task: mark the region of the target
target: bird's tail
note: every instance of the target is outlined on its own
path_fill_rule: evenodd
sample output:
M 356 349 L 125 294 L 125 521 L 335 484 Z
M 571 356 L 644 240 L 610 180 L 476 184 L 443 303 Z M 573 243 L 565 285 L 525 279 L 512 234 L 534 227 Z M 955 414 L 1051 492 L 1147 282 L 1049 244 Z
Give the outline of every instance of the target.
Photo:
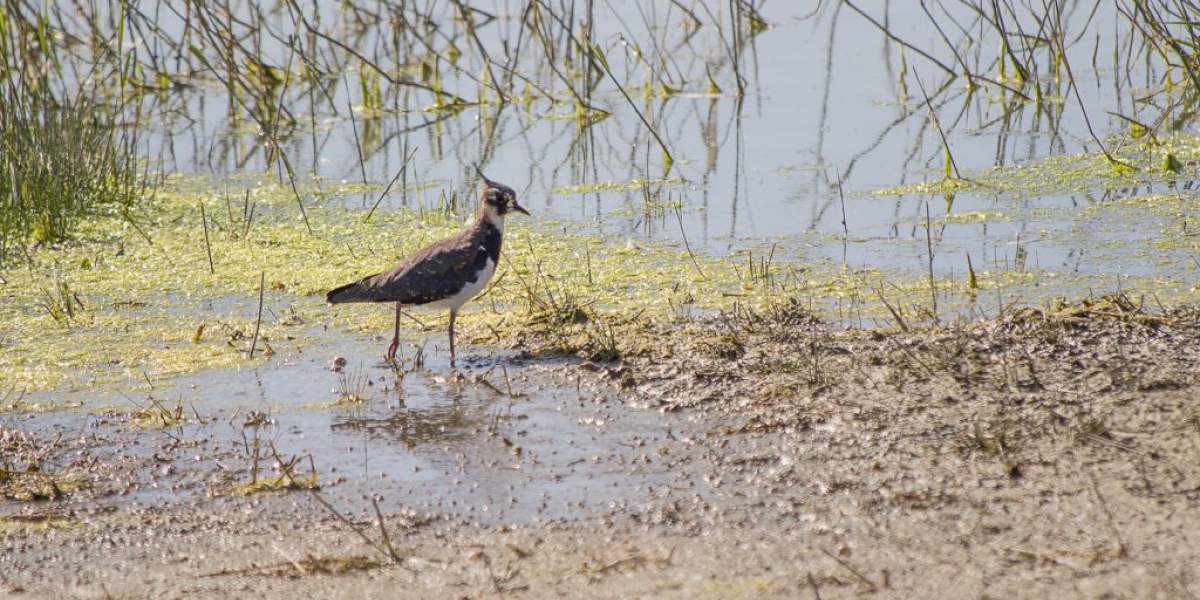
M 326 295 L 326 301 L 332 304 L 343 303 L 366 302 L 375 302 L 379 301 L 377 292 L 365 284 L 366 279 L 347 284 L 329 291 Z

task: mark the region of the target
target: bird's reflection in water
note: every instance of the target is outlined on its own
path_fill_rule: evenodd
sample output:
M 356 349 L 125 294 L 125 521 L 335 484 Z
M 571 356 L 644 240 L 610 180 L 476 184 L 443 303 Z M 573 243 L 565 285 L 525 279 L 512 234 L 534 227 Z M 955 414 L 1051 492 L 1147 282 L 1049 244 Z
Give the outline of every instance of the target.
M 411 449 L 420 445 L 461 446 L 486 434 L 489 421 L 489 408 L 493 402 L 465 400 L 458 390 L 448 392 L 435 403 L 421 407 L 411 407 L 403 403 L 394 408 L 381 406 L 370 407 L 334 417 L 331 426 L 335 432 L 358 433 L 370 438 L 386 442 L 400 441 L 407 448 Z

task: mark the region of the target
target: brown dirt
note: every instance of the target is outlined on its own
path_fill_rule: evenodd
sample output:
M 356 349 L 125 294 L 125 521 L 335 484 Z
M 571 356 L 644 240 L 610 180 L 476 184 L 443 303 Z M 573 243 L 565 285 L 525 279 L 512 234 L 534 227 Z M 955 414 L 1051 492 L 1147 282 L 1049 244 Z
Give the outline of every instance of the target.
M 646 326 L 660 348 L 611 363 L 557 363 L 551 376 L 617 390 L 622 411 L 662 410 L 672 413 L 670 440 L 655 450 L 660 468 L 678 472 L 680 484 L 646 492 L 645 499 L 578 522 L 492 524 L 406 512 L 385 515 L 393 560 L 368 504 L 344 511 L 344 522 L 302 491 L 269 498 L 225 496 L 152 506 L 113 495 L 12 504 L 0 523 L 0 594 L 16 598 L 203 598 L 228 596 L 354 598 L 911 598 L 1200 598 L 1200 410 L 1195 389 L 1200 347 L 1200 310 L 1145 314 L 1121 297 L 1050 310 L 1017 309 L 998 319 L 921 329 L 834 330 L 791 308 Z

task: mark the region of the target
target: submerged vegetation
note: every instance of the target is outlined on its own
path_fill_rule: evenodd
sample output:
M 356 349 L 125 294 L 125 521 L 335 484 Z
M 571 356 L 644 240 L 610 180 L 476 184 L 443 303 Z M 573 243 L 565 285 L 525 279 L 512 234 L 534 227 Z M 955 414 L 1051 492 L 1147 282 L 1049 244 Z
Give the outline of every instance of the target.
M 174 177 L 149 206 L 154 241 L 148 241 L 116 215 L 94 219 L 83 225 L 83 235 L 96 242 L 45 249 L 35 255 L 27 271 L 11 278 L 5 290 L 9 300 L 0 304 L 0 328 L 10 339 L 0 362 L 3 381 L 36 391 L 65 381 L 74 388 L 117 377 L 155 377 L 207 367 L 238 364 L 247 359 L 261 272 L 265 271 L 267 312 L 260 343 L 275 347 L 291 338 L 303 343 L 306 327 L 330 320 L 365 332 L 385 329 L 391 313 L 365 309 L 331 311 L 318 295 L 350 273 L 370 272 L 459 227 L 464 214 L 399 211 L 381 214 L 367 222 L 348 218 L 342 209 L 314 205 L 309 211 L 313 235 L 290 215 L 290 187 L 267 181 L 246 181 L 229 196 L 246 195 L 258 208 L 252 225 L 243 227 L 239 213 L 226 205 L 229 195 L 212 192 L 211 182 Z M 599 310 L 628 309 L 632 299 L 647 316 L 690 310 L 709 310 L 770 295 L 801 281 L 782 261 L 772 266 L 773 286 L 741 265 L 719 257 L 698 257 L 706 277 L 677 269 L 688 253 L 679 247 L 625 248 L 610 237 L 573 231 L 566 223 L 515 224 L 510 229 L 505 256 L 493 287 L 462 316 L 465 329 L 483 340 L 524 323 L 580 321 Z M 70 270 L 59 274 L 75 308 L 73 318 L 65 319 L 39 302 L 42 278 L 65 266 Z M 340 190 L 325 183 L 324 193 L 335 198 Z M 184 319 L 179 312 L 211 307 Z M 64 331 L 73 342 L 62 343 Z
M 977 172 L 967 171 L 952 179 L 937 179 L 875 190 L 873 194 L 879 196 L 910 194 L 940 196 L 962 192 L 1007 199 L 1072 194 L 1085 194 L 1145 185 L 1172 186 L 1181 179 L 1180 171 L 1186 168 L 1193 171 L 1200 162 L 1200 139 L 1189 136 L 1173 138 L 1172 142 L 1154 146 L 1146 145 L 1121 156 L 1128 169 L 1113 169 L 1103 152 L 1055 155 L 1033 164 L 994 167 Z M 1170 157 L 1177 168 L 1163 167 L 1165 157 Z

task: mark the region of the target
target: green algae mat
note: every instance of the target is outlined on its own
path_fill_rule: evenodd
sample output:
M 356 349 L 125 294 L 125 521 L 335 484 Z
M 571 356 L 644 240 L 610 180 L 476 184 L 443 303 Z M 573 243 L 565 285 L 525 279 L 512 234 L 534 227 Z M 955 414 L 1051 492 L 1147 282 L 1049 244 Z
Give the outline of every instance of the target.
M 387 267 L 405 255 L 461 226 L 472 208 L 451 211 L 443 205 L 370 211 L 345 208 L 347 196 L 380 193 L 372 186 L 308 179 L 296 189 L 260 174 L 224 179 L 171 175 L 132 220 L 115 214 L 92 217 L 69 242 L 33 249 L 0 270 L 0 399 L 36 392 L 83 390 L 127 380 L 150 380 L 212 368 L 254 364 L 309 345 L 313 328 L 340 330 L 348 335 L 379 334 L 390 327 L 391 311 L 368 306 L 330 308 L 321 301 L 325 289 Z M 1193 140 L 1139 149 L 1116 166 L 1099 154 L 1057 156 L 1033 165 L 1010 167 L 857 195 L 850 202 L 870 202 L 883 195 L 917 194 L 946 199 L 947 213 L 925 224 L 932 237 L 938 226 L 1020 219 L 1055 223 L 1044 234 L 1068 236 L 1120 228 L 1132 219 L 1156 219 L 1161 235 L 1132 238 L 1115 235 L 1096 246 L 1130 260 L 1160 262 L 1185 276 L 1110 277 L 979 262 L 965 273 L 883 271 L 867 265 L 848 265 L 813 252 L 791 239 L 766 240 L 727 255 L 715 255 L 678 242 L 637 240 L 616 234 L 602 234 L 570 222 L 520 217 L 509 220 L 502 265 L 490 288 L 463 311 L 464 340 L 499 345 L 521 332 L 538 331 L 564 352 L 608 344 L 611 358 L 654 340 L 637 338 L 638 323 L 698 315 L 738 307 L 755 310 L 779 301 L 801 302 L 824 318 L 850 326 L 910 326 L 999 311 L 1007 304 L 1051 297 L 1079 297 L 1114 285 L 1151 295 L 1156 303 L 1193 301 L 1197 290 L 1186 273 L 1200 265 L 1180 260 L 1200 245 L 1195 193 L 1182 181 L 1196 165 L 1200 144 Z M 1151 184 L 1161 189 L 1068 208 L 1050 208 L 1013 200 Z M 959 213 L 951 210 L 955 194 L 994 196 L 992 209 Z M 432 336 L 446 315 L 423 312 L 426 332 L 405 326 L 405 337 Z M 855 238 L 825 235 L 819 244 L 855 244 Z M 260 286 L 268 314 L 258 320 Z

